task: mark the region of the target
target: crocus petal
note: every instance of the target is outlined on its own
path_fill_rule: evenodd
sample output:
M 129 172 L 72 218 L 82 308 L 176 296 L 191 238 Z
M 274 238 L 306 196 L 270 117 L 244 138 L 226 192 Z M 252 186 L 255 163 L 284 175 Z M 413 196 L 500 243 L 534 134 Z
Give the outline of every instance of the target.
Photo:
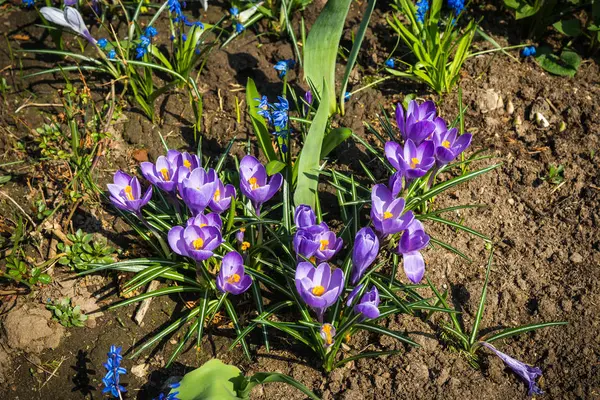
M 172 250 L 176 253 L 183 256 L 188 256 L 183 236 L 184 228 L 180 226 L 175 226 L 169 230 L 168 235 L 168 242 Z
M 403 265 L 405 273 L 408 279 L 413 283 L 419 283 L 422 279 L 424 275 L 425 269 L 425 263 L 423 257 L 419 251 L 408 253 L 403 253 Z
M 385 152 L 385 156 L 390 163 L 396 170 L 400 170 L 402 165 L 399 156 L 401 147 L 398 143 L 391 141 L 387 141 L 384 148 Z
M 65 7 L 64 11 L 64 15 L 66 23 L 68 24 L 70 28 L 88 40 L 90 43 L 95 44 L 96 40 L 92 37 L 81 16 L 78 10 L 72 7 Z
M 398 103 L 396 106 L 395 115 L 398 128 L 403 138 L 406 139 L 405 132 L 405 118 L 404 111 L 403 107 L 401 103 Z

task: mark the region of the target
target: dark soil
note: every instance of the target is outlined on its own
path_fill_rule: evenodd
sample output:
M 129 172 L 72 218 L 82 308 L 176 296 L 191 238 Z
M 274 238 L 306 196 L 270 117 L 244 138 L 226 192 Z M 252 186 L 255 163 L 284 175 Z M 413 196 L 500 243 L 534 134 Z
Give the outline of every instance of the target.
M 539 367 L 545 372 L 540 384 L 549 399 L 592 399 L 600 397 L 600 309 L 600 174 L 598 168 L 600 148 L 600 77 L 598 64 L 588 59 L 573 79 L 550 76 L 529 60 L 515 61 L 498 52 L 468 59 L 460 83 L 463 104 L 468 107 L 464 126 L 475 135 L 471 152 L 482 150 L 495 158 L 480 163 L 503 162 L 501 167 L 436 199 L 436 207 L 464 204 L 483 204 L 487 208 L 462 211 L 453 217 L 493 238 L 496 248 L 482 327 L 487 328 L 507 327 L 546 321 L 569 321 L 567 326 L 546 329 L 498 343 L 499 349 L 520 360 Z M 249 374 L 260 371 L 282 372 L 293 376 L 325 399 L 509 399 L 526 397 L 526 386 L 493 355 L 482 355 L 482 370 L 472 369 L 464 358 L 441 345 L 436 325 L 402 315 L 384 322 L 390 328 L 408 333 L 422 348 L 407 348 L 390 338 L 364 334 L 353 338 L 349 345 L 354 350 L 403 350 L 398 355 L 356 361 L 327 375 L 313 356 L 284 337 L 277 340 L 270 354 L 261 347 L 255 349 L 256 361 L 247 363 L 239 350 L 226 352 L 234 334 L 228 325 L 210 329 L 200 352 L 190 347 L 169 371 L 163 368 L 178 338 L 168 339 L 139 359 L 123 361 L 128 369 L 145 363 L 149 365 L 146 376 L 138 379 L 131 372 L 124 379 L 130 398 L 150 399 L 157 395 L 163 382 L 215 356 L 237 365 Z M 182 300 L 175 298 L 155 300 L 142 328 L 132 322 L 133 305 L 116 311 L 104 311 L 94 328 L 70 329 L 59 347 L 34 356 L 7 349 L 12 367 L 4 368 L 0 393 L 2 399 L 68 399 L 101 398 L 104 355 L 112 343 L 127 349 L 181 311 Z M 272 66 L 277 60 L 294 56 L 289 42 L 247 32 L 223 50 L 214 50 L 200 80 L 204 97 L 203 142 L 206 154 L 217 155 L 234 136 L 236 140 L 231 154 L 241 155 L 253 133 L 247 117 L 238 125 L 235 114 L 235 98 L 244 103 L 246 78 L 254 78 L 260 92 L 274 97 L 282 87 Z M 30 213 L 32 198 L 47 179 L 43 166 L 15 144 L 30 140 L 30 131 L 43 123 L 45 115 L 33 106 L 16 115 L 15 110 L 27 100 L 39 103 L 56 103 L 56 89 L 62 85 L 61 77 L 9 82 L 15 91 L 7 96 L 1 110 L 0 164 L 21 159 L 26 163 L 4 169 L 19 178 L 1 188 Z M 104 183 L 116 168 L 136 169 L 133 150 L 146 149 L 151 160 L 163 151 L 158 132 L 175 148 L 193 148 L 192 114 L 185 96 L 174 94 L 162 100 L 160 125 L 154 125 L 134 109 L 124 111 L 125 118 L 114 127 L 117 136 L 96 172 L 98 181 Z M 452 244 L 473 259 L 472 264 L 440 248 L 426 250 L 427 274 L 436 286 L 448 289 L 467 326 L 472 324 L 483 283 L 487 253 L 481 240 L 437 225 L 426 225 L 432 236 Z M 375 123 L 382 105 L 389 111 L 410 92 L 422 98 L 435 98 L 422 86 L 391 79 L 380 86 L 359 92 L 347 104 L 347 113 L 338 122 L 375 144 L 375 138 L 365 133 L 363 121 Z M 396 42 L 385 26 L 385 10 L 378 9 L 373 17 L 352 83 L 357 89 L 385 58 Z M 126 227 L 97 203 L 82 206 L 73 219 L 73 227 L 95 232 L 123 246 L 124 251 L 136 252 Z M 0 22 L 13 48 L 40 47 L 41 30 L 33 26 L 34 13 L 15 9 L 1 12 Z M 332 162 L 343 171 L 363 171 L 358 161 L 370 162 L 370 157 L 361 146 L 348 142 L 337 149 Z M 509 25 L 515 21 L 495 10 L 490 10 L 484 25 L 502 45 L 519 43 Z M 116 301 L 116 276 L 83 283 L 102 306 Z M 255 398 L 304 398 L 288 386 L 273 384 L 254 389 Z M 443 117 L 452 120 L 458 112 L 458 92 L 446 96 L 439 105 Z M 543 180 L 551 165 L 564 165 L 565 179 L 560 187 Z M 44 292 L 24 297 L 0 297 L 5 312 L 13 302 L 44 302 Z M 3 197 L 0 201 L 1 221 L 14 221 L 21 212 Z M 356 31 L 362 8 L 355 3 L 346 26 Z M 39 367 L 55 360 L 64 360 L 52 378 Z M 24 69 L 52 64 L 51 60 L 23 58 Z M 49 245 L 40 237 L 40 249 L 32 249 L 31 258 L 41 261 Z M 0 52 L 0 67 L 18 68 L 4 48 Z M 205 21 L 217 20 L 224 10 L 211 4 Z M 531 116 L 539 111 L 551 124 L 541 128 Z M 305 14 L 309 24 L 319 15 L 315 4 Z M 25 32 L 33 38 L 25 42 L 14 39 L 15 34 Z M 291 72 L 292 84 L 305 87 L 300 77 Z M 55 268 L 54 281 L 71 278 Z M 18 76 L 5 68 L 1 74 L 8 78 Z M 343 44 L 349 46 L 350 30 L 346 31 Z M 476 44 L 480 50 L 490 46 L 482 40 Z M 56 110 L 43 108 L 49 115 Z

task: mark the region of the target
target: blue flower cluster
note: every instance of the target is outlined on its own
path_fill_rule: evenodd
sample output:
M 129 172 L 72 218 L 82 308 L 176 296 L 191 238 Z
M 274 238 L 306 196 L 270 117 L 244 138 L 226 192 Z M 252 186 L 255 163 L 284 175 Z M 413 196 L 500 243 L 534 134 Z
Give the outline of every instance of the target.
M 279 78 L 281 79 L 286 76 L 288 70 L 294 68 L 296 63 L 293 59 L 289 59 L 285 60 L 282 60 L 278 62 L 274 65 L 274 69 L 278 71 L 279 73 Z
M 274 135 L 279 137 L 286 138 L 290 132 L 287 128 L 289 117 L 289 102 L 284 97 L 278 96 L 278 102 L 272 104 L 268 102 L 266 95 L 259 99 L 254 99 L 260 102 L 257 108 L 259 109 L 258 114 L 264 117 L 267 122 L 275 129 Z
M 111 43 L 105 38 L 100 38 L 96 43 L 97 46 L 102 50 L 106 50 L 107 46 Z M 114 48 L 108 51 L 107 54 L 108 59 L 113 60 L 116 58 L 116 52 Z
M 148 26 L 145 30 L 143 35 L 140 37 L 140 41 L 135 49 L 136 53 L 136 59 L 140 59 L 147 54 L 149 45 L 151 44 L 151 39 L 156 36 L 158 32 L 156 28 L 152 26 Z
M 22 0 L 22 5 L 25 7 L 30 8 L 34 6 L 35 2 L 35 0 Z
M 523 57 L 535 56 L 537 52 L 535 46 L 530 46 L 523 48 L 523 49 L 521 53 Z
M 394 68 L 395 66 L 395 60 L 393 58 L 389 58 L 389 59 L 385 61 L 385 65 L 390 68 Z
M 241 22 L 239 19 L 239 9 L 236 7 L 231 7 L 229 11 L 233 20 L 235 21 L 235 31 L 237 35 L 245 30 L 245 26 Z
M 462 11 L 464 8 L 464 0 L 448 0 L 448 5 L 453 11 L 455 15 L 459 15 Z
M 108 44 L 108 40 L 105 38 L 100 38 L 96 43 L 99 48 L 104 50 Z
M 428 0 L 421 0 L 415 5 L 417 6 L 416 17 L 417 21 L 421 23 L 424 23 L 425 17 L 429 9 L 429 4 Z
M 162 392 L 156 399 L 153 400 L 180 400 L 176 396 L 180 393 L 177 391 L 166 395 L 165 396 Z M 180 383 L 173 383 L 175 384 L 171 384 L 168 386 L 172 389 L 178 388 L 180 385 Z
M 126 374 L 126 369 L 120 366 L 121 362 L 123 358 L 121 354 L 122 348 L 112 345 L 109 350 L 107 362 L 103 364 L 107 371 L 105 376 L 102 381 L 105 387 L 101 393 L 110 393 L 115 398 L 121 398 L 120 394 L 126 392 L 126 390 L 120 383 L 120 375 Z
M 168 0 L 168 6 L 171 13 L 175 15 L 172 19 L 174 23 L 181 23 L 186 26 L 199 26 L 200 28 L 204 28 L 204 25 L 200 22 L 195 22 L 191 21 L 183 14 L 182 7 L 181 3 L 177 0 Z M 184 4 L 185 7 L 185 1 Z

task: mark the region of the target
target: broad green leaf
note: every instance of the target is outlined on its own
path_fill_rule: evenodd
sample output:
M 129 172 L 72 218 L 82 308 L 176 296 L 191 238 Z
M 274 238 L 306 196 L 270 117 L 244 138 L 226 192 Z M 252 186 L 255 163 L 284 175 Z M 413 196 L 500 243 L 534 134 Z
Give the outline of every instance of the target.
M 581 59 L 578 54 L 571 50 L 566 49 L 562 51 L 560 57 L 552 53 L 548 47 L 542 47 L 538 49 L 538 56 L 536 56 L 536 60 L 543 69 L 555 75 L 574 77 L 581 63 Z
M 258 92 L 254 81 L 249 77 L 246 88 L 246 99 L 248 106 L 249 115 L 258 141 L 265 156 L 269 162 L 278 159 L 274 149 L 268 129 L 263 117 L 258 114 L 257 106 L 259 101 L 255 100 L 260 98 L 260 94 Z
M 322 146 L 320 155 L 320 159 L 327 157 L 331 151 L 332 151 L 349 137 L 352 135 L 352 130 L 345 128 L 335 128 L 325 136 Z
M 271 176 L 279 172 L 285 168 L 286 164 L 278 160 L 271 160 L 266 166 L 266 171 L 269 176 Z
M 327 104 L 328 114 L 333 114 L 336 110 L 335 75 L 336 58 L 338 53 L 340 41 L 346 17 L 352 0 L 329 0 L 313 25 L 307 37 L 304 49 L 304 69 L 305 77 L 315 88 L 322 102 Z
M 323 96 L 311 125 L 298 161 L 298 173 L 296 190 L 294 194 L 294 202 L 296 205 L 305 204 L 311 206 L 314 210 L 318 186 L 319 168 L 319 164 L 324 135 L 327 125 L 329 113 L 329 100 L 327 96 Z M 327 83 L 323 82 L 323 87 L 328 88 Z
M 577 19 L 569 19 L 567 20 L 560 20 L 553 24 L 553 27 L 563 34 L 567 36 L 575 37 L 581 35 L 582 31 L 581 22 Z
M 200 367 L 186 374 L 180 382 L 180 386 L 171 390 L 171 394 L 178 392 L 177 398 L 181 400 L 236 400 L 240 399 L 237 394 L 238 390 L 245 385 L 245 378 L 242 373 L 237 367 L 225 364 L 221 361 L 217 359 L 212 359 Z

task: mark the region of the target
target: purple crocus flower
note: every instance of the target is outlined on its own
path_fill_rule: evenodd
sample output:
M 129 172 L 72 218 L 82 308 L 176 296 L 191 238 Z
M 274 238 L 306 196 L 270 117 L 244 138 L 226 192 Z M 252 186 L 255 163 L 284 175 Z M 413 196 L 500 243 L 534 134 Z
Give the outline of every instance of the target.
M 294 218 L 295 223 L 298 229 L 308 228 L 316 224 L 316 217 L 314 212 L 310 206 L 302 204 L 296 207 Z
M 328 261 L 343 247 L 343 240 L 336 237 L 335 233 L 331 231 L 324 221 L 320 224 L 311 226 L 307 228 L 298 230 L 294 237 L 293 243 L 295 251 L 298 255 L 313 261 Z
M 543 394 L 543 391 L 537 386 L 536 381 L 537 377 L 541 376 L 542 372 L 540 368 L 533 366 L 531 366 L 517 360 L 498 350 L 491 344 L 484 342 L 480 342 L 480 344 L 493 351 L 510 369 L 527 383 L 528 387 L 528 395 L 530 396 L 534 394 Z
M 64 2 L 63 2 L 65 6 L 70 6 L 68 7 L 75 6 L 78 2 L 78 0 L 64 0 Z
M 403 176 L 402 172 L 399 171 L 395 173 L 389 178 L 388 185 L 388 186 L 392 193 L 392 195 L 395 199 L 401 193 L 403 188 L 403 184 L 402 180 Z
M 320 331 L 320 335 L 324 342 L 323 344 L 325 348 L 328 348 L 332 346 L 335 342 L 334 338 L 336 334 L 336 330 L 334 326 L 329 323 L 325 323 L 321 326 Z
M 379 251 L 379 239 L 373 230 L 369 227 L 364 227 L 358 231 L 355 237 L 352 259 L 352 284 L 356 284 L 366 270 L 376 259 Z
M 316 268 L 309 262 L 300 262 L 297 267 L 295 275 L 295 284 L 298 292 L 303 301 L 317 313 L 318 320 L 322 322 L 325 310 L 335 302 L 343 291 L 344 283 L 344 275 L 341 269 L 337 268 L 332 272 L 328 263 L 322 263 Z
M 217 213 L 221 213 L 229 209 L 231 205 L 232 199 L 235 199 L 236 195 L 235 187 L 231 184 L 224 185 L 219 178 L 217 180 L 216 189 L 212 198 L 209 204 L 211 210 Z
M 81 15 L 78 10 L 72 7 L 66 7 L 62 10 L 52 7 L 41 7 L 40 12 L 47 21 L 71 30 L 75 33 L 83 37 L 91 43 L 96 45 L 96 40 L 91 35 Z
M 395 198 L 390 190 L 383 184 L 378 184 L 373 187 L 372 192 L 372 206 L 370 214 L 374 227 L 380 234 L 385 235 L 395 234 L 404 230 L 411 222 L 414 218 L 413 212 L 409 211 L 403 214 L 405 203 L 404 198 Z
M 154 185 L 166 192 L 172 192 L 176 190 L 176 185 L 177 159 L 181 154 L 175 150 L 169 150 L 166 157 L 164 156 L 159 156 L 154 164 L 150 162 L 142 162 L 140 166 L 143 176 Z
M 419 283 L 424 276 L 425 268 L 425 263 L 420 251 L 428 245 L 430 238 L 425 232 L 423 224 L 415 218 L 408 226 L 402 235 L 399 242 L 398 249 L 398 253 L 402 254 L 403 258 L 403 265 L 405 273 L 409 280 L 413 283 Z
M 378 308 L 380 301 L 379 294 L 377 288 L 373 286 L 370 291 L 364 293 L 360 300 L 354 307 L 354 311 L 358 314 L 362 314 L 364 318 L 374 319 L 380 316 L 380 312 Z
M 244 272 L 243 257 L 238 253 L 233 251 L 226 254 L 223 258 L 218 276 L 217 275 L 216 284 L 218 289 L 224 293 L 228 292 L 234 295 L 238 295 L 246 291 L 252 283 L 251 277 Z
M 193 225 L 202 228 L 206 226 L 210 226 L 215 228 L 221 231 L 222 229 L 222 223 L 221 219 L 219 215 L 215 213 L 210 213 L 206 214 L 200 213 L 194 217 L 188 219 L 186 226 L 190 226 Z
M 425 141 L 417 146 L 411 139 L 407 139 L 403 148 L 398 143 L 390 141 L 385 144 L 385 153 L 388 160 L 396 170 L 401 171 L 407 179 L 412 179 L 424 176 L 433 165 L 435 161 L 434 154 L 435 147 L 432 141 Z
M 179 184 L 179 192 L 183 200 L 193 214 L 197 214 L 203 211 L 213 199 L 215 193 L 217 188 L 217 178 L 216 173 L 212 168 L 207 172 L 202 167 L 198 167 L 191 172 L 187 177 L 183 178 Z
M 316 262 L 316 258 L 315 253 L 320 248 L 320 243 L 315 239 L 313 234 L 307 229 L 301 229 L 296 232 L 293 239 L 293 244 L 294 250 L 298 256 L 299 260 L 301 258 L 309 259 L 314 262 Z
M 152 187 L 150 186 L 142 196 L 141 186 L 137 177 L 132 177 L 128 174 L 122 171 L 117 171 L 114 175 L 114 183 L 107 185 L 110 195 L 109 199 L 114 206 L 122 210 L 139 214 L 142 207 L 148 203 L 152 195 Z
M 168 241 L 171 248 L 175 253 L 192 258 L 197 261 L 203 261 L 208 259 L 213 256 L 213 252 L 223 241 L 220 231 L 216 228 L 211 226 L 200 227 L 195 225 L 191 225 L 186 227 L 178 226 L 171 228 L 168 234 Z
M 272 176 L 269 182 L 267 178 L 266 168 L 253 156 L 246 155 L 240 163 L 240 188 L 243 194 L 252 201 L 258 215 L 260 211 L 260 206 L 267 201 L 272 198 L 282 185 L 283 179 L 282 175 L 278 173 Z
M 435 105 L 432 101 L 428 101 L 420 105 L 414 100 L 409 103 L 408 108 L 405 114 L 402 104 L 398 104 L 396 108 L 396 121 L 401 134 L 404 140 L 412 140 L 417 146 L 432 134 L 435 128 L 434 120 L 436 117 L 436 109 Z
M 453 128 L 440 131 L 436 130 L 433 136 L 433 142 L 435 147 L 435 151 L 434 155 L 438 165 L 446 165 L 452 161 L 461 153 L 469 147 L 472 139 L 472 134 L 466 133 L 457 137 L 458 132 L 457 128 Z

